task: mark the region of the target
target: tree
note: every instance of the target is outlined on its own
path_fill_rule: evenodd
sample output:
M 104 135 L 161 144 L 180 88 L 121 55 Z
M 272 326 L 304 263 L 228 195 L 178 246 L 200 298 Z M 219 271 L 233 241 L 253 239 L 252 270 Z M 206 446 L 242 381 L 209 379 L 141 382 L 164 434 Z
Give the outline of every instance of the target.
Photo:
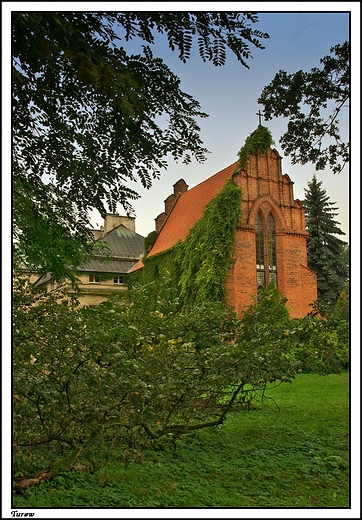
M 13 77 L 13 145 L 14 205 L 14 236 L 19 248 L 31 266 L 43 272 L 51 271 L 54 279 L 61 278 L 77 265 L 92 236 L 86 231 L 90 209 L 97 209 L 102 216 L 120 203 L 128 213 L 132 213 L 131 201 L 138 198 L 138 193 L 127 186 L 127 181 L 138 180 L 147 189 L 166 167 L 166 155 L 189 164 L 192 156 L 199 162 L 205 161 L 207 150 L 202 146 L 197 119 L 206 117 L 198 102 L 180 89 L 180 81 L 160 58 L 154 57 L 150 45 L 154 43 L 154 32 L 165 34 L 170 48 L 179 51 L 179 58 L 185 63 L 190 56 L 193 36 L 197 37 L 200 56 L 217 66 L 225 64 L 227 47 L 246 68 L 251 54 L 249 46 L 264 49 L 259 40 L 269 36 L 251 28 L 258 20 L 254 13 L 150 12 L 14 12 L 12 22 Z M 127 54 L 126 43 L 137 37 L 144 41 L 141 54 Z M 57 251 L 44 247 L 44 229 L 48 234 L 51 243 L 58 242 Z M 79 256 L 79 238 L 84 246 Z M 59 268 L 59 251 L 63 265 Z
M 57 289 L 53 294 L 40 291 L 17 277 L 14 284 L 13 398 L 14 402 L 13 426 L 14 474 L 36 474 L 47 465 L 51 466 L 50 475 L 71 464 L 89 444 L 109 439 L 121 449 L 132 446 L 147 447 L 152 442 L 223 423 L 228 413 L 264 395 L 267 385 L 291 382 L 298 366 L 291 350 L 294 334 L 285 334 L 294 327 L 284 306 L 284 301 L 276 288 L 268 288 L 263 299 L 246 313 L 244 323 L 237 318 L 233 309 L 217 301 L 182 307 L 177 291 L 167 277 L 116 295 L 98 306 L 81 308 L 69 291 Z M 63 460 L 60 466 L 55 460 L 60 456 Z
M 334 173 L 339 173 L 349 160 L 349 143 L 343 141 L 340 135 L 338 116 L 347 105 L 350 95 L 350 50 L 349 41 L 342 44 L 334 46 L 330 50 L 331 55 L 321 58 L 322 68 L 312 68 L 310 72 L 298 71 L 292 74 L 288 74 L 282 70 L 277 73 L 271 83 L 264 88 L 258 102 L 264 106 L 264 116 L 266 120 L 281 116 L 289 118 L 287 130 L 280 140 L 281 146 L 286 155 L 291 155 L 292 164 L 305 164 L 309 162 L 315 164 L 316 170 L 321 170 L 329 166 Z
M 313 175 L 312 181 L 308 183 L 308 189 L 305 189 L 305 198 L 303 202 L 306 215 L 306 224 L 309 235 L 307 239 L 308 266 L 316 272 L 317 276 L 317 280 L 318 296 L 326 302 L 335 304 L 341 292 L 345 287 L 349 271 L 348 262 L 346 256 L 346 243 L 339 239 L 337 235 L 346 235 L 339 227 L 339 222 L 335 221 L 338 211 L 334 202 L 329 202 L 330 197 L 326 194 L 326 190 L 321 188 L 322 181 L 317 181 L 316 176 Z
M 291 381 L 300 370 L 323 374 L 339 372 L 348 367 L 348 329 L 346 321 L 340 311 L 325 319 L 311 314 L 301 320 L 294 320 L 289 317 L 285 299 L 274 284 L 270 284 L 240 320 L 232 308 L 215 300 L 182 305 L 178 289 L 169 277 L 160 277 L 157 281 L 117 294 L 98 306 L 80 307 L 71 290 L 58 288 L 52 293 L 40 291 L 19 276 L 14 278 L 13 346 L 13 454 L 14 476 L 20 478 L 24 487 L 23 475 L 37 474 L 37 479 L 25 479 L 28 484 L 48 478 L 73 465 L 81 453 L 87 459 L 87 448 L 110 442 L 122 452 L 130 447 L 144 449 L 159 442 L 165 442 L 197 430 L 222 424 L 230 412 L 252 407 L 253 403 L 263 401 L 267 388 Z

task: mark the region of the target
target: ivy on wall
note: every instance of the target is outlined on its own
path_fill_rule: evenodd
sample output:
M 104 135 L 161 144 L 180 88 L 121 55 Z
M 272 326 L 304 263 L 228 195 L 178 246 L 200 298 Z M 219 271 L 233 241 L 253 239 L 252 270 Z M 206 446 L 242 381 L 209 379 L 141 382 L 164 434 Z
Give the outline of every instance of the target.
M 158 237 L 158 232 L 156 231 L 151 231 L 144 240 L 144 253 L 146 256 L 156 241 Z
M 234 261 L 234 250 L 237 224 L 241 216 L 241 189 L 230 179 L 221 191 L 204 209 L 203 216 L 190 231 L 184 242 L 179 242 L 168 250 L 147 258 L 147 253 L 157 238 L 156 231 L 151 235 L 145 248 L 144 269 L 132 274 L 131 282 L 149 283 L 165 273 L 171 278 L 173 286 L 178 288 L 181 301 L 185 305 L 210 301 L 225 301 L 227 296 L 225 287 L 225 283 L 228 272 Z M 255 131 L 251 133 L 238 153 L 239 159 L 237 169 L 245 167 L 250 156 L 264 154 L 275 144 L 270 130 L 260 124 Z
M 223 301 L 226 297 L 225 281 L 229 269 L 233 262 L 237 223 L 241 215 L 241 189 L 234 184 L 232 180 L 229 180 L 219 194 L 205 207 L 203 216 L 191 230 L 186 239 L 181 261 L 180 294 L 186 303 L 209 301 Z
M 250 155 L 265 154 L 269 148 L 275 144 L 272 137 L 270 130 L 266 127 L 259 125 L 256 130 L 251 133 L 246 140 L 243 146 L 238 153 L 239 160 L 238 164 L 237 169 L 245 167 Z
M 184 242 L 179 242 L 171 248 L 164 252 L 144 259 L 144 267 L 142 271 L 132 275 L 133 281 L 148 283 L 166 272 L 171 278 L 174 287 L 178 287 L 181 301 L 185 305 L 210 301 L 226 301 L 225 281 L 229 268 L 233 265 L 237 223 L 241 215 L 241 189 L 230 179 L 219 193 L 204 209 L 203 215 L 190 231 Z
M 160 277 L 166 274 L 171 278 L 172 284 L 175 288 L 178 284 L 180 275 L 179 272 L 179 256 L 180 258 L 179 249 L 183 245 L 179 242 L 174 246 L 165 251 L 153 256 L 143 258 L 144 268 L 141 270 L 130 274 L 130 281 L 131 285 L 138 283 L 143 284 L 147 284 Z

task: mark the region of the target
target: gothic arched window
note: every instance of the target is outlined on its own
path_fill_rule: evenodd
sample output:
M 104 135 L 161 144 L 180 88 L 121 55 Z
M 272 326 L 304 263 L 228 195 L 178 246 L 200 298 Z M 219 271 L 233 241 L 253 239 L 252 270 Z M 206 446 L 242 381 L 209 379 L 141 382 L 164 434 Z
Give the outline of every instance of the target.
M 257 281 L 257 286 L 258 292 L 273 282 L 277 285 L 277 270 L 276 247 L 276 243 L 275 222 L 273 217 L 270 213 L 265 223 L 261 213 L 257 213 L 255 224 L 256 228 L 256 259 Z

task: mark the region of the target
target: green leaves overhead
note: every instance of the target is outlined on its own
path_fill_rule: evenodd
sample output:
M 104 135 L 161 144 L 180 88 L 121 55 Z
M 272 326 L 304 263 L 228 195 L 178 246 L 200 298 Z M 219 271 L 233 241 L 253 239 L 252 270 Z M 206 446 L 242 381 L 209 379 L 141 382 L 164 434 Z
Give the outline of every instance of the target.
M 78 12 L 14 12 L 12 18 L 13 84 L 13 173 L 17 185 L 27 186 L 27 195 L 34 203 L 28 206 L 20 190 L 14 203 L 35 213 L 29 216 L 28 229 L 40 205 L 44 214 L 51 215 L 68 228 L 75 228 L 84 236 L 90 210 L 95 209 L 102 215 L 115 211 L 118 204 L 122 205 L 127 213 L 132 213 L 132 201 L 139 197 L 137 191 L 127 185 L 131 181 L 138 181 L 147 189 L 167 166 L 166 157 L 171 156 L 174 160 L 189 163 L 192 157 L 201 162 L 206 159 L 207 150 L 201 141 L 199 119 L 206 117 L 198 102 L 180 89 L 180 80 L 161 59 L 154 56 L 151 49 L 155 31 L 166 35 L 170 49 L 179 51 L 179 58 L 185 62 L 190 56 L 193 38 L 198 38 L 200 55 L 218 65 L 224 64 L 227 46 L 244 66 L 250 54 L 249 46 L 263 48 L 259 40 L 268 36 L 250 28 L 257 20 L 256 15 L 248 13 Z M 23 225 L 24 221 L 17 218 L 23 211 L 15 209 L 14 237 L 31 263 L 38 263 L 55 272 L 56 256 L 46 251 L 35 227 L 29 236 Z M 78 244 L 67 234 L 67 247 L 58 246 L 60 250 L 70 252 L 60 258 L 69 265 L 76 256 Z M 135 38 L 143 40 L 142 50 L 139 54 L 127 52 L 127 41 Z M 44 258 L 30 258 L 35 249 L 44 252 Z M 50 199 L 55 198 L 58 211 L 55 215 Z
M 54 280 L 60 281 L 66 278 L 76 283 L 75 268 L 88 260 L 94 248 L 91 234 L 86 228 L 87 221 L 83 219 L 72 201 L 65 201 L 60 204 L 57 195 L 57 189 L 53 186 L 46 186 L 32 178 L 28 179 L 16 176 L 13 183 L 13 218 L 16 223 L 15 235 L 16 237 L 14 263 L 15 268 L 26 269 L 41 276 L 51 272 Z
M 126 40 L 139 36 L 148 43 L 154 43 L 152 31 L 155 27 L 159 33 L 166 33 L 170 50 L 179 50 L 179 58 L 185 63 L 191 54 L 191 49 L 194 35 L 196 35 L 199 49 L 199 54 L 203 61 L 211 61 L 214 65 L 219 66 L 225 63 L 227 47 L 231 50 L 242 65 L 249 68 L 246 60 L 252 56 L 249 45 L 261 49 L 265 49 L 259 39 L 267 39 L 270 35 L 251 28 L 253 23 L 258 23 L 257 13 L 237 12 L 132 12 L 126 13 L 118 13 L 118 20 L 125 30 L 125 36 Z
M 321 59 L 321 68 L 313 67 L 309 73 L 301 70 L 291 74 L 281 70 L 277 73 L 271 83 L 264 88 L 258 102 L 264 106 L 264 116 L 266 120 L 281 116 L 289 118 L 287 130 L 280 140 L 282 148 L 286 155 L 291 155 L 292 165 L 297 163 L 304 164 L 310 162 L 315 165 L 316 170 L 321 170 L 329 167 L 333 173 L 339 173 L 349 160 L 349 144 L 340 134 L 340 123 L 338 119 L 348 107 L 348 102 L 350 95 L 350 50 L 349 41 L 331 48 L 330 55 Z

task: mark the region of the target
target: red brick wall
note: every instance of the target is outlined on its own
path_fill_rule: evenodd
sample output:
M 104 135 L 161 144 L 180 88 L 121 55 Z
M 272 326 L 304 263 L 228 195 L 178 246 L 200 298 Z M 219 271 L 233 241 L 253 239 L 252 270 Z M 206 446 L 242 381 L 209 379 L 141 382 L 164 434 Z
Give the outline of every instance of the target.
M 255 297 L 257 296 L 256 285 L 255 242 L 255 229 L 245 226 L 239 226 L 237 232 L 235 254 L 235 263 L 229 277 L 233 277 L 229 281 L 226 286 L 228 293 L 230 302 L 234 307 L 237 313 L 242 313 L 247 307 L 255 302 Z
M 311 310 L 309 304 L 317 298 L 316 274 L 307 267 L 306 233 L 304 211 L 299 200 L 294 200 L 293 191 L 293 183 L 288 175 L 282 173 L 282 160 L 277 151 L 270 149 L 266 154 L 257 156 L 251 155 L 245 167 L 236 171 L 237 164 L 231 165 L 189 191 L 187 185 L 183 179 L 174 184 L 174 192 L 165 201 L 165 211 L 156 218 L 156 231 L 161 231 L 160 238 L 164 240 L 156 242 L 156 247 L 150 252 L 153 254 L 173 245 L 177 239 L 184 239 L 201 214 L 201 201 L 211 200 L 210 189 L 217 193 L 216 189 L 221 189 L 221 180 L 225 181 L 231 174 L 235 183 L 242 188 L 242 216 L 237 229 L 235 262 L 227 277 L 226 286 L 230 304 L 234 306 L 238 313 L 244 312 L 247 307 L 254 303 L 257 296 L 256 269 L 255 220 L 259 212 L 266 224 L 269 213 L 273 216 L 275 224 L 278 288 L 288 300 L 287 305 L 292 317 L 303 317 Z M 183 226 L 186 218 L 188 225 Z M 200 213 L 196 218 L 195 211 Z
M 254 302 L 257 295 L 256 278 L 255 223 L 256 216 L 259 211 L 265 220 L 270 212 L 275 220 L 278 287 L 284 296 L 288 299 L 287 306 L 292 317 L 303 317 L 311 310 L 310 303 L 317 298 L 316 274 L 307 267 L 307 257 L 305 220 L 304 213 L 301 203 L 293 198 L 293 184 L 288 175 L 283 175 L 281 168 L 281 158 L 276 150 L 270 150 L 267 154 L 260 156 L 251 156 L 246 168 L 237 172 L 233 178 L 235 183 L 243 189 L 242 208 L 243 217 L 237 231 L 235 258 L 235 263 L 229 274 L 226 284 L 229 297 L 229 303 L 233 305 L 238 313 L 242 313 L 248 306 Z

